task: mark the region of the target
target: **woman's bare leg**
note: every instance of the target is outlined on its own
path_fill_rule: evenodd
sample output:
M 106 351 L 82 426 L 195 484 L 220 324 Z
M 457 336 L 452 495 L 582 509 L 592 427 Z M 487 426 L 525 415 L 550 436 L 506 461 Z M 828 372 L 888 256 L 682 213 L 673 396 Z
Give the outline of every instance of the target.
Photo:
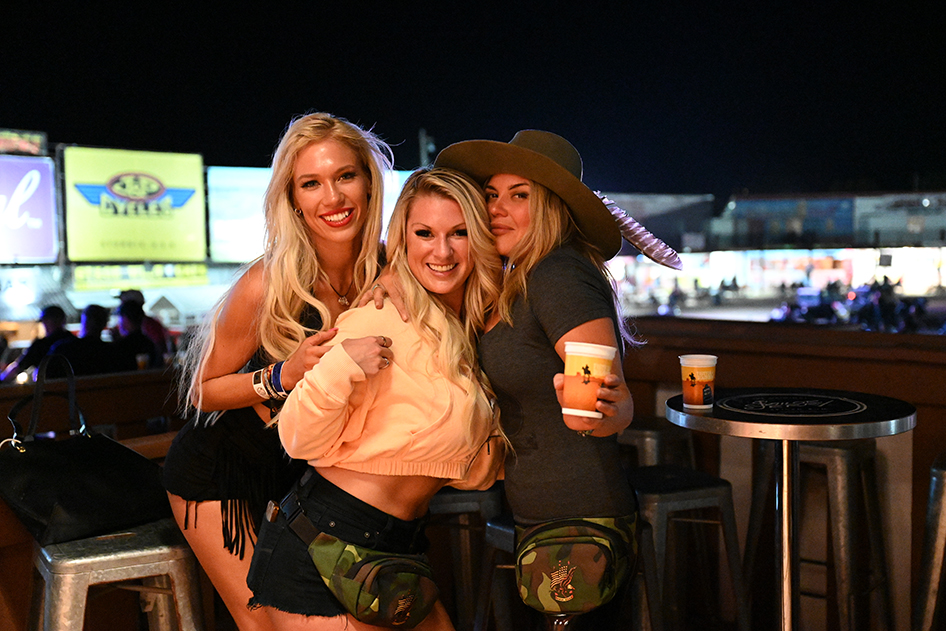
M 253 553 L 253 544 L 249 541 L 242 560 L 236 555 L 231 554 L 224 546 L 222 531 L 221 502 L 217 501 L 206 501 L 192 507 L 188 528 L 184 528 L 187 501 L 178 496 L 168 493 L 174 516 L 197 559 L 226 606 L 240 631 L 276 631 L 263 608 L 248 609 L 247 605 L 252 594 L 246 583 L 246 579 Z
M 359 622 L 349 615 L 331 617 L 309 616 L 288 613 L 269 607 L 261 608 L 269 614 L 274 627 L 282 631 L 377 631 L 380 627 Z M 438 601 L 429 615 L 417 626 L 413 628 L 417 631 L 454 631 L 454 627 L 443 605 Z

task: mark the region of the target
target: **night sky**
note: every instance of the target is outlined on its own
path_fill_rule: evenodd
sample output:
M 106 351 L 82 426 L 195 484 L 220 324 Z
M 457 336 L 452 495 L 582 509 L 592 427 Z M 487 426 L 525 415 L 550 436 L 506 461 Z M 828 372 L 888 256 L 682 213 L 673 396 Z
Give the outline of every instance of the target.
M 49 141 L 135 149 L 199 152 L 207 165 L 267 166 L 279 135 L 293 116 L 314 110 L 328 111 L 370 127 L 394 146 L 398 169 L 418 166 L 418 129 L 425 128 L 439 147 L 472 137 L 508 141 L 519 128 L 543 128 L 566 136 L 583 153 L 586 184 L 612 192 L 712 193 L 724 200 L 732 193 L 946 190 L 946 13 L 941 2 L 624 2 L 525 3 L 282 2 L 275 8 L 245 9 L 242 2 L 204 8 L 202 3 L 155 3 L 145 10 L 84 3 L 74 8 L 17 6 L 0 10 L 0 127 L 46 131 Z

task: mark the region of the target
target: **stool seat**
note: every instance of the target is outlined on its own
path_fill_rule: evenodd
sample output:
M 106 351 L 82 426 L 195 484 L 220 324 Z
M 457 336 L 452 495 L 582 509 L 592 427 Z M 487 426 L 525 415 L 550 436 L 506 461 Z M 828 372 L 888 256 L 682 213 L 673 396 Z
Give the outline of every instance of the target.
M 632 484 L 635 491 L 638 495 L 681 493 L 692 491 L 702 492 L 708 489 L 732 489 L 728 481 L 698 470 L 663 464 L 636 468 L 628 473 L 628 479 Z
M 485 530 L 485 540 L 487 544 L 499 550 L 510 554 L 514 553 L 515 547 L 515 523 L 512 515 L 508 513 L 504 513 L 488 521 Z
M 657 581 L 660 586 L 666 612 L 670 604 L 669 595 L 680 593 L 679 587 L 666 580 L 666 567 L 669 525 L 671 521 L 695 521 L 706 524 L 706 520 L 686 520 L 675 514 L 700 509 L 716 509 L 721 517 L 717 523 L 721 527 L 736 608 L 736 623 L 740 631 L 749 631 L 749 615 L 741 564 L 732 495 L 731 485 L 728 481 L 688 467 L 664 464 L 636 468 L 628 471 L 628 480 L 637 495 L 640 513 L 652 527 L 657 569 Z M 710 584 L 715 584 L 715 578 L 709 577 Z
M 692 431 L 676 425 L 662 417 L 641 416 L 634 418 L 631 424 L 616 436 L 627 468 L 665 464 L 677 464 L 694 468 L 695 460 Z M 633 458 L 628 452 L 629 448 L 634 451 Z
M 486 520 L 501 513 L 503 501 L 503 482 L 498 482 L 488 489 L 479 491 L 472 491 L 460 490 L 449 487 L 444 487 L 437 492 L 429 503 L 429 509 L 432 515 L 439 515 L 469 513 L 478 513 Z
M 153 600 L 149 609 L 149 623 L 153 631 L 169 631 L 174 628 L 171 616 L 176 616 L 179 631 L 199 631 L 203 628 L 196 560 L 174 520 L 166 519 L 112 534 L 36 548 L 34 564 L 42 580 L 36 582 L 31 614 L 31 628 L 47 631 L 80 631 L 83 626 L 88 587 L 95 584 L 144 579 L 144 586 L 134 588 Z

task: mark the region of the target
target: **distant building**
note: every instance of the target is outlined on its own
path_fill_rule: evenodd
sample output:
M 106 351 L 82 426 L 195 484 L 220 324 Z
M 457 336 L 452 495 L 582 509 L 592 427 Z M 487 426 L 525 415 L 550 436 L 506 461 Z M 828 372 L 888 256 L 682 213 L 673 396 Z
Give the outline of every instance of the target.
M 702 238 L 712 217 L 714 196 L 709 194 L 696 195 L 647 194 L 637 193 L 603 193 L 636 220 L 671 247 L 680 252 L 689 248 L 702 250 L 706 243 Z M 634 247 L 625 242 L 620 253 L 625 256 L 637 253 Z
M 866 195 L 746 196 L 732 196 L 722 215 L 710 221 L 710 249 L 761 249 L 784 248 L 940 246 L 946 245 L 946 192 Z

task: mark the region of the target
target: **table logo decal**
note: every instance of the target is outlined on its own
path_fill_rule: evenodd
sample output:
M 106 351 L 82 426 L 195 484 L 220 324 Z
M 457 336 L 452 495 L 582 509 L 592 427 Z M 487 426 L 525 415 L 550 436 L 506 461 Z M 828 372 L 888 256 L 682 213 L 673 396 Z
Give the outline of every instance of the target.
M 788 393 L 754 393 L 756 394 L 739 395 L 723 398 L 716 403 L 719 408 L 732 411 L 763 416 L 792 417 L 829 417 L 851 415 L 865 411 L 867 407 L 864 403 L 843 397 L 820 394 Z

